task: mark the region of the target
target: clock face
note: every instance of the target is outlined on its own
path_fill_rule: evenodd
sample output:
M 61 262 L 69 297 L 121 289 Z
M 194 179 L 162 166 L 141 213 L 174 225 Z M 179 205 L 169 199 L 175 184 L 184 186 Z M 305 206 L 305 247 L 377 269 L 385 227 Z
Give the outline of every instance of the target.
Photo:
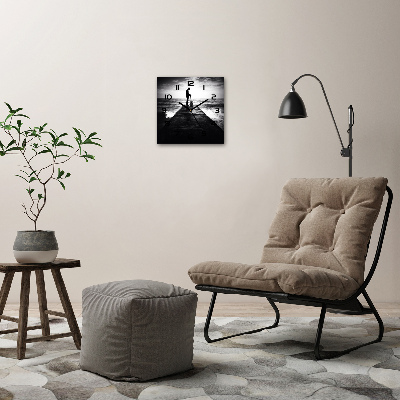
M 201 77 L 187 77 L 177 78 L 157 77 L 157 144 L 224 144 L 224 77 L 209 78 Z

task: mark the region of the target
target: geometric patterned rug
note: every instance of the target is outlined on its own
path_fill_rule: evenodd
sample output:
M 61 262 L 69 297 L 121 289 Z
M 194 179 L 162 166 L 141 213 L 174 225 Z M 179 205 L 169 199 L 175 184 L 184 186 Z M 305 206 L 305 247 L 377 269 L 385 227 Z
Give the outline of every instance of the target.
M 184 373 L 146 382 L 117 382 L 79 369 L 79 354 L 70 337 L 52 341 L 27 344 L 26 360 L 16 360 L 16 334 L 0 335 L 0 400 L 87 400 L 190 400 L 241 400 L 245 399 L 296 400 L 300 399 L 317 400 L 400 400 L 400 318 L 384 318 L 385 332 L 382 342 L 364 347 L 349 354 L 333 360 L 317 361 L 312 357 L 318 319 L 314 318 L 282 318 L 278 328 L 210 344 L 206 343 L 203 337 L 204 318 L 196 318 L 193 369 Z M 372 318 L 344 316 L 326 318 L 322 341 L 325 350 L 339 350 L 377 337 L 377 322 Z M 210 337 L 227 336 L 241 330 L 257 329 L 273 322 L 271 318 L 214 318 L 210 328 Z M 64 319 L 52 318 L 51 323 L 51 333 L 59 333 L 68 330 Z M 0 330 L 16 326 L 8 322 L 0 322 Z M 41 332 L 29 331 L 32 336 Z M 36 323 L 36 319 L 30 319 L 29 323 Z

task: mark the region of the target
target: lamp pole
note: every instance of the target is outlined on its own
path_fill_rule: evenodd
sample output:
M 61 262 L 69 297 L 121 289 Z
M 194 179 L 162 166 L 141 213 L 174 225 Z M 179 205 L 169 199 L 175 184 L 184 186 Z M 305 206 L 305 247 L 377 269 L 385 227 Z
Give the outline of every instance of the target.
M 352 128 L 354 124 L 354 113 L 352 105 L 351 104 L 348 108 L 349 120 L 348 125 L 349 123 L 349 127 L 347 131 L 349 136 L 349 144 L 346 148 L 342 147 L 341 153 L 342 157 L 348 157 L 349 159 L 349 177 L 352 177 L 352 141 L 353 143 L 352 134 Z
M 349 151 L 349 177 L 352 177 L 352 140 L 353 142 L 352 135 L 352 127 L 354 123 L 354 113 L 352 105 L 351 104 L 348 108 L 349 114 L 349 127 L 348 131 L 349 137 L 349 147 L 348 145 Z
M 279 118 L 302 118 L 307 117 L 307 115 L 304 104 L 301 98 L 294 89 L 295 84 L 302 78 L 307 76 L 316 79 L 319 83 L 321 87 L 334 124 L 341 146 L 341 156 L 349 158 L 349 177 L 352 177 L 352 145 L 353 141 L 352 134 L 352 128 L 354 124 L 354 112 L 351 104 L 348 108 L 348 113 L 349 117 L 348 126 L 349 143 L 347 147 L 343 146 L 343 142 L 332 111 L 323 85 L 320 79 L 311 74 L 303 74 L 294 81 L 292 82 L 291 87 L 292 86 L 291 90 L 282 102 L 279 113 Z

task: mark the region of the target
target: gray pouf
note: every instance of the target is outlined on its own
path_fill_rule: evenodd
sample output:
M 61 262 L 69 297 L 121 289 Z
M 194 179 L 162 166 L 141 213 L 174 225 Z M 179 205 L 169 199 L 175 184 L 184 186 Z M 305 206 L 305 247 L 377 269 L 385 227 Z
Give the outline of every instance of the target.
M 169 284 L 146 280 L 130 280 L 114 282 L 92 286 L 83 290 L 82 348 L 80 358 L 81 369 L 102 375 L 115 380 L 140 381 L 148 380 L 185 371 L 192 368 L 194 327 L 197 302 L 197 293 Z

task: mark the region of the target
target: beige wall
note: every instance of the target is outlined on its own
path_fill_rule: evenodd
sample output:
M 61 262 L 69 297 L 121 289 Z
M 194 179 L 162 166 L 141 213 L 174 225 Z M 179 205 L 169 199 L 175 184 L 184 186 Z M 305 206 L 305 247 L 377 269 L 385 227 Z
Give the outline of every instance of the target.
M 280 103 L 295 78 L 304 73 L 314 73 L 323 81 L 341 132 L 346 142 L 347 106 L 353 104 L 355 111 L 354 142 L 354 176 L 386 176 L 394 192 L 395 202 L 380 265 L 369 293 L 376 301 L 400 301 L 399 193 L 400 117 L 399 106 L 400 68 L 400 4 L 397 0 L 369 1 L 286 0 L 140 1 L 131 0 L 93 1 L 26 0 L 1 2 L 0 44 L 0 99 L 21 107 L 33 118 L 32 124 L 47 122 L 56 130 L 63 131 L 75 125 L 86 131 L 97 130 L 103 139 L 104 148 L 97 152 L 97 161 L 86 164 L 77 159 L 68 166 L 72 176 L 65 192 L 55 183 L 38 228 L 55 230 L 60 246 L 59 256 L 82 260 L 82 269 L 64 272 L 71 299 L 78 302 L 83 288 L 99 282 L 130 279 L 153 279 L 193 288 L 186 271 L 192 264 L 209 259 L 257 263 L 284 184 L 289 177 L 343 177 L 347 175 L 347 160 L 340 157 L 340 146 L 319 86 L 313 79 L 303 79 L 295 86 L 307 104 L 309 118 L 302 120 L 279 120 L 277 116 Z M 225 146 L 161 146 L 156 144 L 156 76 L 225 76 Z M 32 229 L 19 204 L 25 199 L 23 182 L 14 177 L 19 159 L 10 157 L 0 160 L 0 217 L 0 252 L 2 261 L 13 261 L 12 246 L 17 230 Z M 56 290 L 48 284 L 49 300 L 56 300 Z M 11 293 L 12 301 L 18 301 L 18 289 L 16 284 Z

